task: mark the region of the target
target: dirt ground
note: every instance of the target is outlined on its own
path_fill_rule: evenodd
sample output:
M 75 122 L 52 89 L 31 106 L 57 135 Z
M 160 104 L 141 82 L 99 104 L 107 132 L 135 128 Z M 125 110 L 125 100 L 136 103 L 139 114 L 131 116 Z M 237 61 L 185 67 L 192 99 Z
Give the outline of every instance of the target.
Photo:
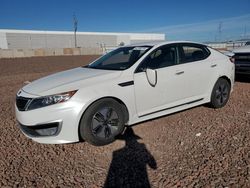
M 120 183 L 115 187 L 227 187 L 250 187 L 250 78 L 240 78 L 236 83 L 229 102 L 224 108 L 215 110 L 204 106 L 198 107 L 135 125 L 115 142 L 107 146 L 101 147 L 95 147 L 85 142 L 79 143 L 59 145 L 47 145 L 36 143 L 26 138 L 19 129 L 15 119 L 14 110 L 15 94 L 25 81 L 30 81 L 52 73 L 83 65 L 97 57 L 91 56 L 76 56 L 72 57 L 56 57 L 5 59 L 0 59 L 0 91 L 1 95 L 0 100 L 0 187 L 104 187 L 115 186 L 115 182 Z

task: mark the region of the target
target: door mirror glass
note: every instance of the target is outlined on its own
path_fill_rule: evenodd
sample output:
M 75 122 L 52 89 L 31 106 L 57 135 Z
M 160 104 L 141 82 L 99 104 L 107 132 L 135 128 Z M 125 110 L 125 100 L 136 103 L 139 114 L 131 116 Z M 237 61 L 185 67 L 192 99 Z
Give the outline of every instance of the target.
M 155 86 L 157 83 L 157 71 L 152 69 L 147 68 L 146 71 L 146 72 L 147 79 L 149 83 L 152 87 L 156 87 Z

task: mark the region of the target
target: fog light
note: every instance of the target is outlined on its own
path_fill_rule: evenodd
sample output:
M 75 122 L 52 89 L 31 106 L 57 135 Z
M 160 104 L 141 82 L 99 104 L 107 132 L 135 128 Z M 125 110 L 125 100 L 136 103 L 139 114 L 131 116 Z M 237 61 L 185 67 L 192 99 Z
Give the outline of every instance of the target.
M 51 136 L 55 135 L 58 129 L 57 127 L 50 127 L 52 128 L 39 129 L 33 130 L 39 134 L 37 135 L 44 136 Z
M 29 136 L 33 137 L 50 136 L 57 136 L 55 135 L 59 134 L 61 127 L 61 123 L 59 122 L 54 122 L 52 123 L 44 124 L 32 126 L 28 126 L 20 124 L 21 130 L 26 134 Z

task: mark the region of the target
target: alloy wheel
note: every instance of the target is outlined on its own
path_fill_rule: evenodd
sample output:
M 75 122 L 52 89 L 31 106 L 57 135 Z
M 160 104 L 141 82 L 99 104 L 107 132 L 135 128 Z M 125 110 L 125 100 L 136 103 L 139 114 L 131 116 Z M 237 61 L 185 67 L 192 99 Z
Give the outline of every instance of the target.
M 229 89 L 227 85 L 226 84 L 223 84 L 219 85 L 219 86 L 217 90 L 216 89 L 216 94 L 215 94 L 217 102 L 219 102 L 217 103 L 221 105 L 223 104 L 227 101 L 229 94 Z
M 117 134 L 119 121 L 117 113 L 113 108 L 107 107 L 99 110 L 95 113 L 92 119 L 92 127 L 91 127 L 93 135 L 96 137 L 103 139 L 107 139 Z

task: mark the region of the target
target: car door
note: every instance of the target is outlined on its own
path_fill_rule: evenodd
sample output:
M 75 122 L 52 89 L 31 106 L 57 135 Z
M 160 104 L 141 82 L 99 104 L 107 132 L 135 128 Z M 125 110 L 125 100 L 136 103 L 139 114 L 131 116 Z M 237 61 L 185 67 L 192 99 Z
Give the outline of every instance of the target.
M 136 105 L 138 116 L 140 117 L 148 115 L 165 109 L 172 106 L 178 105 L 180 100 L 186 96 L 184 87 L 185 83 L 185 78 L 182 73 L 178 71 L 177 66 L 177 45 L 166 45 L 159 48 L 155 50 L 144 59 L 137 69 L 134 74 L 134 82 Z M 146 69 L 151 69 L 155 71 L 157 76 L 157 82 L 154 86 L 150 84 L 147 76 Z
M 213 65 L 207 57 L 211 54 L 210 53 L 206 47 L 202 45 L 197 44 L 185 43 L 181 44 L 179 44 L 178 51 L 178 57 L 179 57 L 177 69 L 183 74 L 184 82 L 185 95 L 183 99 L 183 102 L 190 102 L 198 100 L 202 100 L 204 98 L 209 94 L 209 90 L 210 82 L 213 81 L 214 73 L 215 73 L 216 65 Z

